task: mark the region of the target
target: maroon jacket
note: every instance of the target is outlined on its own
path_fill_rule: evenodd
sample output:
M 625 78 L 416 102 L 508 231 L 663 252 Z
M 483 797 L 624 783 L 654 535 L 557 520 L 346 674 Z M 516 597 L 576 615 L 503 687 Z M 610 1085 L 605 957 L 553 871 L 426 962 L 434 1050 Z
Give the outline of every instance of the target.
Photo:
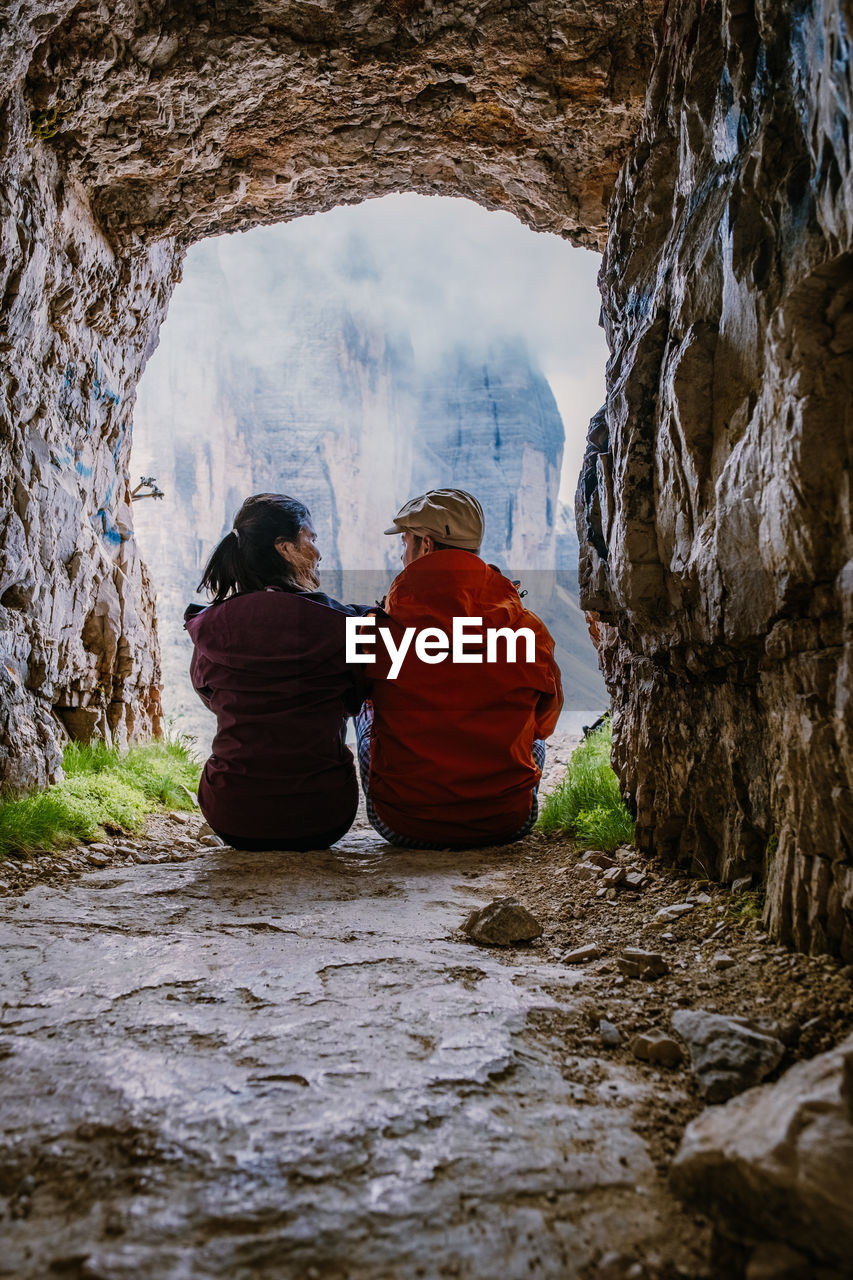
M 354 819 L 359 797 L 352 754 L 345 745 L 345 719 L 361 705 L 354 675 L 345 666 L 345 619 L 361 609 L 341 606 L 324 595 L 272 588 L 235 596 L 208 608 L 189 607 L 185 624 L 195 646 L 190 672 L 195 690 L 217 717 L 217 733 L 199 785 L 199 804 L 212 828 L 233 836 L 296 838 L 327 832 Z

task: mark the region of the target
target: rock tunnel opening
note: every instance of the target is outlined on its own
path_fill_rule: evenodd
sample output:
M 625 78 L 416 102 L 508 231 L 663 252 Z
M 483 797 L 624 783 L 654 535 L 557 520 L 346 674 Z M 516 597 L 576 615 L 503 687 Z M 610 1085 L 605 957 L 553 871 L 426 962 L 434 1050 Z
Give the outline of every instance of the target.
M 8 343 L 4 444 L 5 571 L 0 587 L 7 606 L 2 775 L 9 787 L 45 783 L 59 765 L 56 707 L 67 717 L 92 704 L 117 741 L 160 723 L 150 590 L 133 539 L 127 468 L 135 386 L 151 352 L 188 244 L 208 235 L 274 222 L 395 190 L 466 196 L 489 208 L 508 208 L 530 225 L 600 248 L 606 204 L 630 129 L 639 114 L 652 41 L 652 18 L 645 10 L 623 31 L 618 4 L 602 6 L 590 31 L 576 30 L 572 9 L 547 14 L 485 5 L 455 28 L 429 6 L 376 5 L 358 16 L 341 4 L 326 12 L 225 4 L 202 16 L 168 3 L 144 11 L 63 5 L 48 14 L 22 9 L 3 43 L 2 92 L 5 97 L 4 168 L 15 177 L 4 202 L 2 291 Z
M 154 355 L 141 381 L 135 412 L 131 474 L 157 482 L 140 486 L 133 507 L 135 536 L 155 585 L 165 715 L 175 728 L 209 745 L 213 720 L 189 683 L 191 645 L 182 621 L 212 548 L 226 535 L 246 494 L 263 491 L 295 492 L 309 507 L 322 555 L 320 585 L 334 598 L 369 603 L 384 596 L 400 567 L 400 545 L 382 534 L 392 515 L 413 493 L 453 484 L 477 494 L 486 512 L 485 558 L 522 581 L 527 605 L 542 616 L 556 640 L 565 700 L 561 729 L 571 734 L 599 719 L 607 695 L 577 600 L 574 490 L 589 417 L 604 395 L 605 348 L 598 324 L 597 257 L 467 202 L 400 195 L 240 235 L 210 239 L 190 250 Z
M 160 723 L 151 594 L 133 538 L 127 463 L 135 388 L 151 352 L 188 244 L 207 235 L 273 222 L 395 190 L 466 196 L 581 244 L 604 249 L 603 313 L 611 354 L 598 505 L 610 524 L 605 540 L 581 545 L 582 601 L 606 620 L 604 663 L 616 715 L 616 757 L 624 788 L 636 805 L 643 848 L 732 877 L 774 851 L 772 927 L 804 948 L 853 954 L 853 871 L 844 837 L 851 789 L 850 584 L 846 567 L 815 590 L 757 594 L 744 571 L 764 534 L 801 585 L 804 543 L 825 546 L 833 528 L 832 563 L 850 564 L 849 455 L 815 468 L 809 398 L 800 394 L 810 365 L 834 365 L 847 311 L 830 323 L 804 308 L 789 372 L 779 364 L 787 302 L 850 252 L 850 45 L 844 6 L 836 0 L 802 10 L 774 1 L 736 9 L 724 3 L 639 4 L 477 5 L 452 16 L 430 4 L 220 5 L 197 12 L 177 3 L 109 7 L 66 0 L 50 9 L 25 2 L 0 45 L 3 173 L 0 286 L 3 308 L 2 507 L 0 776 L 7 787 L 43 784 L 56 772 L 61 734 L 53 707 L 70 716 L 95 705 L 119 742 Z M 771 493 L 809 495 L 786 506 L 782 525 L 762 524 L 760 509 Z

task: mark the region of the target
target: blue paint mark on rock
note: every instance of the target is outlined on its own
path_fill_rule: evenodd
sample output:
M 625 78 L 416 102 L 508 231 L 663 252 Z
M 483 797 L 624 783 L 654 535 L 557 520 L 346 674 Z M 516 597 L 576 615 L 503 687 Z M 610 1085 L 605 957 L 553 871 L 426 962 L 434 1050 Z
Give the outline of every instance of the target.
M 104 540 L 112 545 L 118 545 L 123 541 L 122 536 L 114 519 L 110 512 L 102 507 L 98 509 L 93 518 L 93 523 L 100 522 L 101 527 L 100 531 Z
M 127 431 L 127 423 L 125 422 L 120 424 L 116 443 L 112 451 L 112 455 L 114 462 L 118 462 L 118 456 L 124 442 Z
M 98 351 L 94 353 L 93 397 L 96 401 L 101 400 L 106 400 L 117 406 L 120 402 L 120 396 L 100 380 L 100 368 Z

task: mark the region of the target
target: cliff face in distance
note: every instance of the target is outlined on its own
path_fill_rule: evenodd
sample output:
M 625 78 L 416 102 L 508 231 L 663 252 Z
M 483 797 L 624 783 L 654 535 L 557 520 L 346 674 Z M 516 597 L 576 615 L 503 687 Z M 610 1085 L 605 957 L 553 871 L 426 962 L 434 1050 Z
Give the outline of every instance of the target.
M 484 557 L 522 578 L 528 604 L 552 626 L 565 667 L 568 704 L 594 717 L 606 699 L 597 661 L 576 602 L 573 532 L 557 502 L 565 431 L 550 388 L 519 340 L 442 334 L 376 316 L 371 303 L 391 269 L 366 239 L 348 239 L 341 260 L 327 261 L 278 231 L 202 243 L 189 256 L 162 338 L 141 386 L 135 414 L 134 475 L 154 475 L 167 496 L 135 503 L 136 535 L 156 589 L 166 715 L 207 741 L 211 722 L 188 683 L 191 647 L 181 622 L 211 550 L 230 527 L 236 510 L 248 493 L 286 491 L 309 505 L 318 535 L 324 588 L 332 595 L 368 604 L 383 594 L 400 565 L 400 540 L 383 534 L 397 509 L 416 492 L 449 484 L 475 492 L 487 513 Z M 557 530 L 569 544 L 557 561 Z

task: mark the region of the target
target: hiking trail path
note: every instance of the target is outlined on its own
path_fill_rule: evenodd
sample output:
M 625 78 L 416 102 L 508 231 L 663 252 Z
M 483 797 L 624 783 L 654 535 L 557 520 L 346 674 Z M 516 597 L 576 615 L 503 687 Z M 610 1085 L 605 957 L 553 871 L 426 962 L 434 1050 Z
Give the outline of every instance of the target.
M 461 853 L 394 851 L 361 822 L 332 850 L 309 854 L 241 853 L 198 843 L 199 816 L 159 815 L 137 841 L 117 841 L 109 865 L 91 867 L 84 847 L 62 877 L 45 876 L 4 895 L 0 903 L 4 1004 L 0 1026 L 2 1276 L 104 1280 L 289 1277 L 305 1280 L 407 1280 L 411 1277 L 529 1280 L 588 1276 L 606 1280 L 705 1275 L 709 1230 L 675 1201 L 667 1187 L 657 1117 L 683 1118 L 699 1109 L 688 1073 L 637 1062 L 625 1050 L 607 1051 L 593 1029 L 597 1013 L 621 1021 L 661 996 L 654 983 L 614 987 L 613 966 L 561 963 L 559 919 L 535 943 L 509 948 L 475 946 L 459 929 L 468 912 L 504 895 L 581 903 L 580 892 L 555 889 L 571 853 L 537 835 L 508 848 Z M 569 931 L 594 918 L 595 899 L 567 911 Z

